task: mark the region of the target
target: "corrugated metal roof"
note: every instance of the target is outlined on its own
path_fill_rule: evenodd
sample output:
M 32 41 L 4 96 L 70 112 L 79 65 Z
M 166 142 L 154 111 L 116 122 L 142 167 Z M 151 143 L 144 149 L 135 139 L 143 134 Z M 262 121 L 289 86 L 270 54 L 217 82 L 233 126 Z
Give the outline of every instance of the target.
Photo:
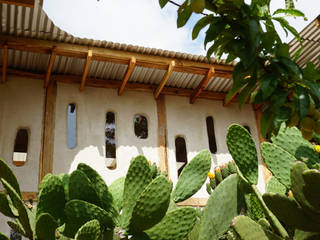
M 299 33 L 302 39 L 303 47 L 304 47 L 298 59 L 297 63 L 302 67 L 304 67 L 307 62 L 311 62 L 314 63 L 318 68 L 320 65 L 320 63 L 318 59 L 320 55 L 320 15 Z M 301 46 L 297 39 L 294 39 L 289 43 L 290 47 L 290 53 L 292 57 L 294 57 L 296 52 L 301 48 Z
M 0 30 L 1 34 L 45 40 L 49 40 L 58 42 L 84 45 L 138 53 L 158 56 L 169 57 L 197 62 L 208 63 L 225 64 L 224 60 L 219 62 L 212 58 L 209 60 L 204 56 L 195 55 L 165 50 L 122 44 L 106 41 L 101 41 L 90 39 L 83 39 L 73 36 L 62 30 L 53 23 L 42 9 L 40 0 L 35 0 L 35 4 L 34 8 L 4 4 L 0 4 L 0 21 L 1 19 Z M 13 68 L 40 73 L 45 73 L 50 55 L 9 49 L 8 54 L 8 67 Z M 89 71 L 88 77 L 110 80 L 122 80 L 126 70 L 127 65 L 115 63 L 92 61 Z M 61 56 L 57 56 L 53 68 L 52 72 L 59 74 L 67 74 L 82 75 L 85 63 L 85 59 L 76 58 Z M 134 82 L 150 84 L 159 84 L 165 72 L 164 70 L 155 69 L 136 66 L 128 82 Z M 177 72 L 173 72 L 166 85 L 171 87 L 195 89 L 201 81 L 203 77 L 202 75 Z M 212 78 L 205 90 L 211 91 L 226 92 L 231 88 L 231 79 Z M 230 66 L 236 63 L 231 63 Z M 0 56 L 2 59 L 2 52 Z

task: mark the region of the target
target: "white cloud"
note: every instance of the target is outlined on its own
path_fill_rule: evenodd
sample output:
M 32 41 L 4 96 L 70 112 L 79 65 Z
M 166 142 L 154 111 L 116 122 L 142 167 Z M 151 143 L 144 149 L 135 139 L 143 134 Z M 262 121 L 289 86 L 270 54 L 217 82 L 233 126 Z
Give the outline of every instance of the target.
M 102 0 L 98 1 L 94 0 L 44 0 L 44 9 L 50 18 L 62 29 L 76 36 L 123 43 L 149 47 L 160 48 L 169 50 L 187 52 L 197 54 L 203 54 L 203 43 L 191 40 L 191 29 L 193 28 L 188 26 L 180 29 L 176 28 L 176 7 L 169 6 L 161 10 L 157 0 Z

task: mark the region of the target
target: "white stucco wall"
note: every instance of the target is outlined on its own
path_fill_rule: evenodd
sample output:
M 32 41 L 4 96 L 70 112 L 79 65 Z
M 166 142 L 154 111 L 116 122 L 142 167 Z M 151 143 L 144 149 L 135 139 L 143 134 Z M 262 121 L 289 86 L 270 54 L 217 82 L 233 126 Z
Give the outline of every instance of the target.
M 0 84 L 0 157 L 6 161 L 13 170 L 17 177 L 20 184 L 21 191 L 28 192 L 36 192 L 38 185 L 38 174 L 40 154 L 43 112 L 44 105 L 43 107 L 45 93 L 42 80 L 30 79 L 8 76 L 6 84 Z M 12 162 L 15 138 L 19 128 L 25 128 L 29 130 L 29 139 L 27 160 L 24 166 L 15 166 Z
M 86 87 L 83 92 L 79 92 L 79 85 L 58 83 L 57 95 L 54 149 L 54 154 L 53 173 L 72 172 L 80 162 L 85 162 L 97 170 L 104 178 L 108 185 L 119 177 L 126 174 L 131 159 L 140 154 L 146 155 L 147 159 L 158 164 L 159 160 L 157 145 L 157 112 L 156 103 L 152 94 L 139 92 L 125 91 L 122 96 L 117 96 L 117 89 L 109 89 Z M 109 110 L 115 113 L 115 131 L 117 166 L 116 170 L 110 170 L 106 167 L 105 160 L 105 128 L 106 114 Z M 77 108 L 77 146 L 73 149 L 67 149 L 67 143 L 66 133 L 67 125 L 67 106 L 71 103 L 75 103 Z M 136 114 L 141 114 L 147 117 L 148 121 L 148 139 L 140 139 L 135 136 L 133 119 Z
M 217 154 L 212 154 L 212 170 L 215 166 L 219 166 L 232 160 L 231 156 L 228 152 L 228 149 L 226 143 L 226 133 L 228 128 L 231 124 L 236 123 L 249 126 L 251 130 L 251 133 L 257 145 L 259 143 L 255 117 L 251 105 L 244 105 L 241 112 L 236 104 L 231 104 L 227 107 L 223 107 L 222 102 L 209 100 L 199 99 L 193 104 L 189 104 L 189 98 L 170 96 L 166 96 L 167 121 L 168 135 L 168 145 L 169 149 L 168 153 L 169 169 L 169 173 L 171 180 L 175 183 L 177 180 L 177 170 L 175 154 L 175 139 L 177 136 L 181 136 L 185 138 L 186 143 L 188 162 L 200 151 L 204 149 L 209 149 L 206 121 L 206 117 L 210 116 L 213 117 L 214 121 L 215 134 L 217 146 Z M 259 170 L 259 187 L 263 192 L 264 186 L 261 159 L 259 159 L 260 163 Z M 194 197 L 207 198 L 208 196 L 204 185 Z

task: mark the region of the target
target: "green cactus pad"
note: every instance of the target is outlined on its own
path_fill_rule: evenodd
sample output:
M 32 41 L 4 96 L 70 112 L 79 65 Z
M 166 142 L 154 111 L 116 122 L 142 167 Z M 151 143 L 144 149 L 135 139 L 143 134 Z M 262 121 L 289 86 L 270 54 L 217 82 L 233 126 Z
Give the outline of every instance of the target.
M 70 176 L 68 174 L 62 173 L 63 174 L 59 174 L 58 176 L 61 181 L 62 181 L 64 188 L 65 193 L 65 197 L 66 201 L 69 201 L 69 182 Z
M 227 134 L 227 145 L 230 152 L 236 164 L 243 175 L 250 183 L 256 185 L 258 180 L 258 160 L 256 146 L 251 136 L 247 130 L 243 127 L 239 125 L 234 124 L 229 127 Z
M 16 232 L 21 234 L 21 235 L 25 236 L 26 234 L 22 226 L 19 222 L 13 221 L 8 221 L 7 223 L 10 227 L 12 229 Z
M 285 124 L 282 124 L 278 133 L 277 136 L 272 136 L 271 138 L 272 142 L 292 155 L 297 159 L 305 162 L 309 165 L 307 166 L 311 166 L 314 164 L 319 162 L 319 155 L 317 154 L 313 148 L 313 145 L 302 137 L 300 130 L 295 127 L 286 127 Z
M 211 179 L 209 181 L 210 186 L 212 189 L 213 191 L 217 185 L 216 182 L 215 178 Z
M 305 232 L 301 230 L 296 230 L 294 235 L 294 239 L 297 240 L 319 240 L 320 238 L 320 234 L 316 232 Z
M 267 193 L 263 195 L 263 199 L 268 207 L 277 217 L 277 218 L 288 226 L 306 231 L 318 231 L 320 228 L 320 223 L 316 223 L 311 221 L 310 220 L 303 210 L 294 199 L 283 195 L 271 193 Z
M 231 175 L 218 185 L 211 195 L 209 199 L 205 208 L 200 231 L 200 236 L 199 240 L 217 240 L 221 235 L 227 231 L 230 225 L 232 219 L 240 213 L 238 208 L 239 204 L 239 194 L 237 185 L 238 181 L 238 178 L 236 174 Z
M 171 211 L 167 213 L 165 217 L 161 220 L 162 221 L 150 229 L 146 230 L 146 234 L 147 233 L 151 240 L 185 240 L 188 235 L 192 230 L 196 220 L 196 210 L 190 207 L 182 207 Z
M 92 184 L 101 202 L 101 206 L 104 210 L 108 211 L 112 211 L 116 216 L 116 213 L 114 209 L 112 204 L 113 200 L 112 194 L 110 193 L 106 184 L 102 177 L 92 168 L 86 164 L 80 163 L 76 169 L 80 170 L 85 173 Z
M 227 167 L 226 166 L 222 166 L 224 167 L 221 167 L 221 172 L 223 179 L 227 178 L 230 174 L 230 173 Z
M 237 233 L 241 240 L 269 240 L 269 239 L 264 230 L 261 226 L 248 217 L 246 216 L 239 216 L 235 218 L 234 218 L 232 222 L 232 227 L 236 233 Z
M 20 197 L 21 197 L 21 194 L 19 184 L 12 170 L 5 161 L 0 158 L 0 178 L 2 178 L 6 180 L 13 188 Z
M 122 208 L 123 198 L 124 185 L 125 181 L 125 177 L 121 177 L 116 180 L 109 186 L 109 190 L 113 197 L 113 200 L 116 207 L 118 208 L 119 211 L 119 213 Z
M 217 185 L 223 181 L 222 172 L 221 174 L 221 169 L 220 168 L 216 168 L 215 171 L 215 177 L 216 183 Z
M 229 162 L 227 165 L 228 169 L 231 174 L 237 173 L 237 168 L 235 163 L 233 162 Z
M 140 155 L 133 159 L 129 167 L 126 177 L 124 185 L 123 197 L 122 220 L 122 225 L 125 229 L 128 226 L 132 213 L 136 201 L 145 188 L 152 180 L 152 175 L 150 167 L 147 160 L 144 156 Z
M 208 150 L 204 150 L 199 153 L 185 166 L 180 175 L 176 186 L 172 194 L 173 200 L 177 203 L 185 200 L 190 197 L 198 191 L 203 185 L 207 177 L 208 172 L 210 171 L 211 165 L 211 155 Z
M 300 205 L 304 208 L 309 209 L 312 211 L 317 211 L 317 209 L 312 206 L 309 202 L 304 194 L 303 190 L 305 185 L 304 183 L 303 172 L 309 168 L 304 163 L 300 162 L 295 162 L 291 168 L 291 183 L 292 185 L 291 189 L 294 196 L 294 197 Z
M 0 193 L 0 212 L 6 216 L 13 218 L 17 217 L 18 215 L 18 213 L 17 212 L 13 212 L 11 208 L 10 209 L 10 204 L 7 197 L 4 193 Z
M 56 238 L 55 233 L 56 235 L 56 230 L 58 226 L 57 222 L 55 220 L 51 215 L 47 213 L 43 213 L 37 218 L 36 225 L 35 229 L 37 238 L 39 240 L 55 240 Z
M 91 220 L 83 225 L 78 231 L 75 236 L 75 240 L 98 240 L 100 236 L 101 233 L 99 221 L 97 220 Z
M 70 200 L 76 199 L 86 201 L 88 202 L 96 205 L 102 207 L 102 205 L 99 197 L 93 185 L 85 173 L 80 170 L 74 170 L 70 176 L 69 183 L 69 196 Z
M 211 195 L 212 191 L 212 189 L 210 183 L 206 183 L 206 190 L 209 195 Z
M 136 235 L 135 235 L 131 238 L 129 239 L 132 240 L 150 240 L 149 236 L 145 233 L 143 232 L 141 233 L 140 233 Z
M 47 174 L 40 184 L 40 190 L 38 196 L 38 201 L 36 215 L 37 219 L 42 213 L 49 213 L 55 220 L 59 222 L 59 219 L 63 219 L 64 215 L 64 207 L 66 202 L 65 199 L 65 193 L 63 184 L 59 177 L 51 174 Z
M 311 170 L 307 170 L 303 172 L 303 177 L 305 184 L 303 188 L 303 192 L 307 200 L 319 214 L 320 210 L 320 188 L 319 190 L 320 182 L 320 171 L 318 170 L 313 170 L 315 169 Z
M 260 203 L 255 194 L 251 193 L 252 194 L 246 194 L 245 196 L 245 200 L 247 208 L 247 215 L 252 219 L 255 221 L 257 221 L 261 218 L 265 218 L 264 210 L 263 209 Z
M 18 219 L 23 227 L 27 237 L 31 238 L 33 235 L 33 233 L 30 224 L 28 214 L 28 210 L 18 194 L 15 190 L 5 179 L 1 178 L 1 181 L 3 185 L 10 197 L 13 203 L 13 204 L 18 211 L 18 215 L 19 215 Z
M 172 188 L 172 183 L 167 180 L 165 176 L 159 176 L 150 183 L 146 188 L 140 195 L 135 204 L 130 221 L 128 232 L 131 233 L 138 233 L 150 228 L 159 222 L 160 222 L 166 213 L 169 205 L 170 200 L 170 196 Z
M 98 220 L 100 224 L 103 228 L 108 228 L 113 229 L 114 225 L 112 214 L 107 212 L 103 209 L 93 204 L 86 202 L 82 200 L 72 200 L 67 203 L 65 207 L 66 223 L 65 229 L 63 234 L 68 237 L 73 238 L 79 228 L 87 222 L 94 219 Z
M 10 240 L 7 236 L 0 232 L 0 240 Z
M 269 222 L 266 218 L 262 218 L 258 220 L 258 224 L 259 224 L 265 229 L 270 229 L 271 226 Z
M 268 180 L 266 187 L 266 192 L 276 193 L 281 194 L 286 194 L 287 190 L 287 188 L 282 184 L 273 176 Z
M 261 153 L 264 160 L 268 168 L 272 173 L 274 177 L 275 177 L 284 185 L 285 185 L 289 190 L 291 186 L 290 173 L 290 169 L 292 165 L 296 160 L 294 156 L 290 154 L 286 151 L 274 144 L 268 143 L 269 142 L 265 142 L 261 144 Z
M 189 234 L 188 236 L 188 240 L 197 240 L 199 239 L 200 231 L 201 223 L 200 219 L 197 219 L 197 220 L 192 230 Z

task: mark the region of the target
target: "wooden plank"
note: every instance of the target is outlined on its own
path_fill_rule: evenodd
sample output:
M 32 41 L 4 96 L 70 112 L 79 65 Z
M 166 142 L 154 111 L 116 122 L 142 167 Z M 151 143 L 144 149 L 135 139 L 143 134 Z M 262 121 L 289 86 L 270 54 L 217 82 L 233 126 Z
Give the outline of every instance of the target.
M 256 109 L 254 105 L 253 107 L 253 111 L 254 109 L 256 119 L 256 123 L 258 134 L 259 142 L 260 144 L 264 142 L 265 141 L 262 136 L 261 133 L 260 123 L 262 115 L 262 113 L 261 106 L 257 108 Z M 266 165 L 263 159 L 262 158 L 263 168 L 263 172 L 265 184 L 267 183 L 270 178 L 271 178 L 272 174 L 266 166 Z
M 6 83 L 7 71 L 8 54 L 8 45 L 4 45 L 3 50 L 3 56 L 2 71 L 2 83 Z
M 158 98 L 161 93 L 161 92 L 169 78 L 173 70 L 175 65 L 175 61 L 171 61 L 169 65 L 168 66 L 167 72 L 165 74 L 162 80 L 156 89 L 154 95 L 155 99 L 159 99 Z
M 200 84 L 199 84 L 197 88 L 190 98 L 190 103 L 193 104 L 199 96 L 208 83 L 210 79 L 211 79 L 214 74 L 215 70 L 214 72 L 214 67 L 211 67 L 208 71 L 206 75 L 204 77 Z
M 122 94 L 129 79 L 132 73 L 136 63 L 136 59 L 135 57 L 131 57 L 130 61 L 125 74 L 121 85 L 119 89 L 118 90 L 118 94 L 119 96 L 122 95 Z
M 35 0 L 0 0 L 0 3 L 10 4 L 20 6 L 32 8 L 34 8 L 34 4 Z
M 208 198 L 190 198 L 182 202 L 178 203 L 178 206 L 184 206 L 201 207 L 205 207 L 208 200 Z
M 221 64 L 212 64 L 204 62 L 198 62 L 176 58 L 158 56 L 154 55 L 137 53 L 98 47 L 89 47 L 93 50 L 92 60 L 100 61 L 115 62 L 113 63 L 127 64 L 131 57 L 136 57 L 136 66 L 160 69 L 166 70 L 171 61 L 175 60 L 175 71 L 188 73 L 205 75 L 212 65 L 215 69 L 215 76 L 225 78 L 232 78 L 233 66 Z M 33 52 L 51 54 L 52 47 L 56 46 L 56 52 L 58 56 L 63 56 L 81 58 L 86 58 L 89 49 L 88 46 L 64 43 L 59 43 L 51 41 L 31 39 L 19 37 L 19 38 L 7 35 L 0 35 L 0 45 L 8 44 L 9 49 L 13 49 Z
M 55 47 L 54 47 L 50 56 L 50 57 L 47 69 L 46 74 L 44 85 L 44 87 L 48 87 L 48 85 L 50 81 L 51 74 L 55 59 L 56 56 Z
M 91 62 L 92 56 L 92 50 L 88 50 L 87 58 L 86 61 L 82 77 L 81 85 L 80 87 L 80 91 L 83 91 L 86 83 L 87 77 L 89 70 Z
M 166 96 L 162 95 L 156 100 L 157 106 L 158 127 L 158 150 L 160 170 L 162 171 L 166 171 L 168 174 L 168 179 L 170 176 L 169 177 L 168 157 L 168 151 L 167 130 L 167 123 L 166 112 L 165 97 Z
M 55 117 L 56 98 L 57 90 L 57 86 L 55 81 L 51 81 L 48 86 L 46 90 L 44 109 L 43 123 L 42 132 L 42 145 L 40 157 L 39 172 L 39 184 L 44 176 L 49 173 L 52 173 L 53 165 L 54 141 Z

